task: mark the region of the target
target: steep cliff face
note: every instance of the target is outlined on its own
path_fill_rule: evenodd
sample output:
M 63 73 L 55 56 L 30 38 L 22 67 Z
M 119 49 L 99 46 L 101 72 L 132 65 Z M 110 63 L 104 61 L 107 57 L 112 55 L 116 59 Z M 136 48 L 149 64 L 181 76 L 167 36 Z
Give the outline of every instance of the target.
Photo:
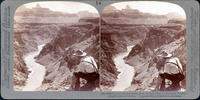
M 133 66 L 134 66 L 136 73 L 134 79 L 133 77 L 132 85 L 126 90 L 137 91 L 146 91 L 153 90 L 156 86 L 156 78 L 158 74 L 158 70 L 156 68 L 156 64 L 153 60 L 154 57 L 159 54 L 164 50 L 172 54 L 173 54 L 174 57 L 178 57 L 180 60 L 183 66 L 184 72 L 185 74 L 186 62 L 186 39 L 185 35 L 186 33 L 186 29 L 185 25 L 174 23 L 158 26 L 153 26 L 147 34 L 144 40 L 143 40 L 134 47 L 126 59 L 127 63 Z M 182 87 L 185 88 L 185 79 L 181 84 Z
M 26 67 L 26 64 L 24 63 L 23 56 L 23 50 L 19 48 L 22 48 L 24 46 L 24 42 L 22 40 L 20 36 L 22 34 L 18 33 L 20 34 L 15 34 L 14 43 L 14 63 L 13 74 L 14 74 L 13 76 L 14 90 L 21 90 L 22 88 L 25 84 L 26 79 L 28 76 L 28 71 Z M 19 45 L 20 44 L 22 45 Z
M 117 70 L 113 61 L 113 57 L 115 57 L 115 55 L 121 52 L 125 52 L 127 48 L 128 45 L 131 45 L 137 43 L 144 38 L 149 29 L 142 25 L 130 25 L 112 24 L 104 23 L 104 21 L 103 19 L 107 19 L 103 17 L 101 27 L 101 80 L 100 82 L 102 90 L 108 90 L 112 89 L 110 87 L 114 86 L 118 74 Z M 142 33 L 144 34 L 141 34 Z
M 20 89 L 25 85 L 25 82 L 27 78 L 29 73 L 28 73 L 26 65 L 24 62 L 24 57 L 29 53 L 37 50 L 38 49 L 37 46 L 41 44 L 43 44 L 49 41 L 53 38 L 54 38 L 56 34 L 59 29 L 58 26 L 60 25 L 52 24 L 36 24 L 32 23 L 26 24 L 15 23 L 14 28 L 15 26 L 14 33 L 14 89 L 15 87 L 15 86 L 20 85 L 21 88 Z M 18 90 L 17 88 L 16 90 Z
M 28 74 L 28 70 L 24 61 L 24 57 L 29 53 L 37 50 L 38 49 L 37 46 L 48 42 L 53 38 L 54 38 L 58 31 L 60 26 L 64 25 L 62 24 L 54 24 L 36 23 L 31 23 L 33 22 L 25 23 L 21 23 L 15 22 L 14 27 L 14 68 L 13 73 L 14 71 L 14 89 L 17 90 L 21 90 L 23 86 L 24 86 L 29 73 Z
M 79 21 L 79 23 L 73 24 L 69 26 L 63 26 L 58 33 L 55 38 L 45 45 L 43 49 L 40 53 L 36 58 L 39 63 L 44 65 L 46 68 L 46 74 L 44 79 L 43 84 L 39 89 L 40 90 L 50 91 L 51 90 L 60 91 L 64 91 L 66 86 L 70 86 L 72 78 L 73 68 L 70 64 L 70 63 L 63 59 L 67 56 L 69 58 L 70 58 L 72 54 L 71 55 L 70 50 L 76 50 L 80 49 L 84 51 L 89 55 L 93 56 L 98 65 L 99 61 L 99 44 L 98 40 L 99 40 L 98 36 L 99 28 L 98 18 L 94 17 L 92 18 L 84 18 Z
M 78 22 L 80 23 L 69 25 L 71 26 L 62 26 L 59 31 L 55 38 L 45 45 L 41 52 L 36 58 L 40 59 L 40 60 L 49 56 L 48 59 L 44 59 L 46 60 L 39 63 L 46 65 L 53 61 L 60 57 L 60 56 L 64 55 L 65 49 L 66 49 L 74 44 L 81 44 L 82 42 L 83 46 L 85 41 L 86 42 L 85 44 L 88 45 L 86 43 L 92 41 L 95 37 L 93 36 L 98 34 L 98 23 L 94 23 Z M 86 47 L 80 46 L 83 48 L 87 48 L 87 46 Z M 95 19 L 98 21 L 98 18 Z M 78 47 L 79 46 L 75 47 L 78 48 Z M 54 57 L 49 57 L 52 56 Z

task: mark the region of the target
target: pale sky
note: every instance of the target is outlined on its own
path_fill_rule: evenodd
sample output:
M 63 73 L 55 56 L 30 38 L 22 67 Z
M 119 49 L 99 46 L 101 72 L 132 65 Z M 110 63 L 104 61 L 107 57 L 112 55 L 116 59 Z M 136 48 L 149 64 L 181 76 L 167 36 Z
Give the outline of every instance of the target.
M 178 5 L 171 3 L 164 2 L 150 1 L 132 1 L 128 2 L 121 2 L 112 4 L 112 6 L 115 6 L 116 8 L 121 10 L 122 9 L 126 7 L 126 5 L 129 5 L 131 8 L 140 10 L 141 12 L 148 13 L 152 13 L 161 15 L 166 14 L 172 12 L 178 13 L 180 15 L 185 19 L 186 17 L 184 10 Z M 80 11 L 87 11 L 95 13 L 98 13 L 98 11 L 92 6 L 88 4 L 84 3 L 64 1 L 44 1 L 42 2 L 34 2 L 26 4 L 24 4 L 27 8 L 31 8 L 36 6 L 36 4 L 40 4 L 40 6 L 44 8 L 48 8 L 54 11 L 58 11 L 70 13 L 76 13 Z
M 126 7 L 127 3 L 131 8 L 136 9 L 137 9 L 142 12 L 147 13 L 152 13 L 160 15 L 162 15 L 172 12 L 178 13 L 180 15 L 185 19 L 186 17 L 185 12 L 179 5 L 171 3 L 164 2 L 150 1 L 131 1 L 129 2 L 121 2 L 112 4 L 112 6 L 114 6 L 118 9 L 120 10 Z
M 49 8 L 50 10 L 57 11 L 65 12 L 70 13 L 76 13 L 80 11 L 88 11 L 94 13 L 98 13 L 96 9 L 95 7 L 94 9 L 94 7 L 90 5 L 85 3 L 73 2 L 66 1 L 68 2 L 66 2 L 62 1 L 64 2 L 60 1 L 50 1 L 46 2 L 48 1 L 45 1 L 41 2 L 34 2 L 25 4 L 24 3 L 25 7 L 30 8 L 35 7 L 38 3 L 41 7 L 45 8 Z

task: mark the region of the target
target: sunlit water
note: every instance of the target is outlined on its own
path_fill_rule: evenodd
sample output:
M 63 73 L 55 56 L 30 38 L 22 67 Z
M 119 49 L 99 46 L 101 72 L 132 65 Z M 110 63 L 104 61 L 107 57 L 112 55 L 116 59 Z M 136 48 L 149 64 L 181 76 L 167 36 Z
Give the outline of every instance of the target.
M 130 86 L 133 79 L 134 73 L 135 73 L 134 70 L 133 66 L 131 66 L 125 63 L 126 62 L 122 59 L 127 56 L 131 50 L 133 46 L 129 46 L 128 48 L 127 46 L 127 51 L 123 53 L 118 54 L 114 59 L 114 64 L 115 62 L 116 67 L 120 73 L 118 76 L 118 78 L 116 82 L 116 84 L 113 88 L 112 91 L 123 91 Z
M 30 71 L 32 72 L 28 75 L 28 79 L 27 79 L 25 87 L 24 86 L 23 91 L 35 91 L 37 87 L 38 88 L 41 85 L 44 78 L 45 72 L 46 70 L 44 66 L 39 64 L 40 63 L 35 62 L 35 61 L 34 57 L 38 55 L 42 49 L 44 45 L 43 43 L 43 45 L 39 45 L 38 47 L 38 51 L 32 52 L 27 55 L 24 60 L 29 71 Z

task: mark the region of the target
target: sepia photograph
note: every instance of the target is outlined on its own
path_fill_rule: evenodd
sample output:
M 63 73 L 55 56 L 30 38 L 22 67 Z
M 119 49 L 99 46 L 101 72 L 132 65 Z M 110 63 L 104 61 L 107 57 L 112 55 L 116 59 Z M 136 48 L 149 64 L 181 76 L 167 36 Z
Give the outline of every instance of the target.
M 99 67 L 99 28 L 99 14 L 97 10 L 92 6 L 88 4 L 84 3 L 74 2 L 45 1 L 41 2 L 35 2 L 24 4 L 18 7 L 15 13 L 14 18 L 14 56 L 13 79 L 13 89 L 16 91 L 95 91 L 99 90 L 99 75 L 98 71 Z
M 184 10 L 178 5 L 172 3 L 153 1 L 132 1 L 130 2 L 124 2 L 114 3 L 106 6 L 101 14 L 101 58 L 100 87 L 102 91 L 186 91 L 186 16 Z
M 199 86 L 198 82 L 199 76 L 199 29 L 199 3 L 195 0 L 188 1 L 182 0 L 165 1 L 121 0 L 88 0 L 70 1 L 66 0 L 62 1 L 42 0 L 20 0 L 16 1 L 10 0 L 5 0 L 1 2 L 1 79 L 1 98 L 6 99 L 99 99 L 178 99 L 194 99 L 199 97 Z
M 13 89 L 16 91 L 186 91 L 186 16 L 184 10 L 178 5 L 172 3 L 153 1 L 142 1 L 120 2 L 111 4 L 106 6 L 100 16 L 96 8 L 88 4 L 75 2 L 42 1 L 44 2 L 35 2 L 24 4 L 17 8 L 14 17 L 14 56 L 13 79 Z

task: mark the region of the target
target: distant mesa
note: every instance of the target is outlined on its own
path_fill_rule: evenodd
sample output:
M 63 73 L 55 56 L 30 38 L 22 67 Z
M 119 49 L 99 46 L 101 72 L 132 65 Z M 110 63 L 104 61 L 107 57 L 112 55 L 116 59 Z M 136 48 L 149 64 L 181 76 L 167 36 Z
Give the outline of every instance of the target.
M 119 10 L 114 7 L 115 6 L 110 5 L 108 6 L 106 6 L 103 11 L 103 13 L 108 13 L 117 11 Z
M 110 5 L 104 8 L 106 9 L 103 10 L 102 17 L 103 20 L 102 21 L 108 24 L 167 24 L 169 20 L 173 18 L 175 19 L 179 19 L 180 17 L 181 16 L 175 13 L 170 13 L 166 15 L 159 15 L 151 13 L 147 13 L 141 12 L 137 9 L 134 9 L 132 8 L 128 5 L 126 5 L 126 7 L 120 10 L 115 8 L 114 6 Z
M 126 5 L 126 8 L 122 9 L 122 12 L 130 13 L 139 14 L 140 12 L 140 11 L 136 9 L 132 9 L 129 5 Z
M 73 14 L 66 14 L 68 13 L 65 14 L 61 12 L 55 11 L 53 11 L 48 8 L 44 8 L 42 7 L 38 4 L 37 3 L 36 7 L 31 8 L 27 8 L 23 5 L 19 7 L 16 11 L 15 16 L 31 16 L 46 17 L 53 17 L 64 16 L 73 17 L 77 15 Z
M 175 12 L 171 12 L 165 15 L 169 18 L 167 19 L 174 20 L 184 20 L 183 16 L 182 16 L 179 14 Z
M 15 23 L 74 23 L 78 22 L 80 18 L 87 17 L 99 17 L 97 13 L 91 13 L 87 11 L 81 11 L 77 13 L 69 13 L 58 11 L 52 11 L 51 9 L 47 8 L 45 8 L 41 6 L 38 3 L 36 6 L 32 8 L 28 8 L 23 5 L 19 7 L 16 11 L 14 19 L 15 19 Z
M 34 6 L 32 9 L 33 10 L 43 12 L 49 12 L 51 10 L 48 8 L 42 8 L 38 3 L 35 8 Z
M 38 3 L 35 8 L 42 8 Z

